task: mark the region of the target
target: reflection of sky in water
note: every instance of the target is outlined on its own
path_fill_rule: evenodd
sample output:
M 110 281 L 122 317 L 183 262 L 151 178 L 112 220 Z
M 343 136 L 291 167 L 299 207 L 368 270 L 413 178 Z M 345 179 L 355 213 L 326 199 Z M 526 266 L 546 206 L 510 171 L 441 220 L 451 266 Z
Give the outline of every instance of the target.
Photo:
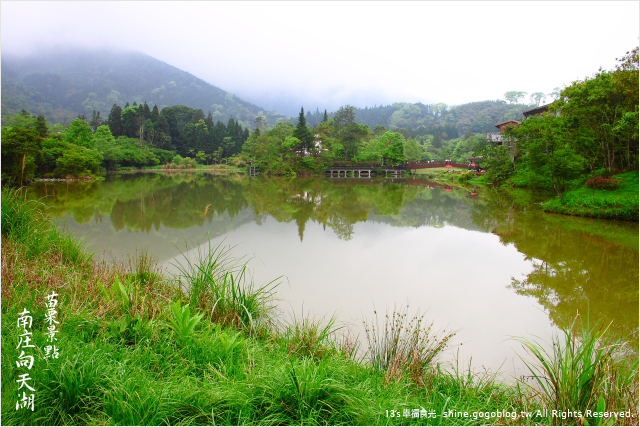
M 282 275 L 286 276 L 277 294 L 283 300 L 279 304 L 287 319 L 294 313 L 299 316 L 304 306 L 304 312 L 321 316 L 335 314 L 341 320 L 351 324 L 353 331 L 359 333 L 361 341 L 366 341 L 362 327 L 362 317 L 372 319 L 374 306 L 380 312 L 410 303 L 410 311 L 426 310 L 428 319 L 436 320 L 436 326 L 460 332 L 452 342 L 464 345 L 457 347 L 462 363 L 472 357 L 475 368 L 483 366 L 495 370 L 504 364 L 503 371 L 513 372 L 512 365 L 520 366 L 514 348 L 521 353 L 519 344 L 507 340 L 513 336 L 548 336 L 551 331 L 550 320 L 534 299 L 521 297 L 506 288 L 512 277 L 522 278 L 531 271 L 531 263 L 511 245 L 503 246 L 496 235 L 449 227 L 400 228 L 371 222 L 355 224 L 352 241 L 339 240 L 331 230 L 324 230 L 319 223 L 307 223 L 304 240 L 300 241 L 295 223 L 280 223 L 270 218 L 261 227 L 251 222 L 213 241 L 237 246 L 233 252 L 255 256 L 250 265 L 257 282 L 261 284 Z

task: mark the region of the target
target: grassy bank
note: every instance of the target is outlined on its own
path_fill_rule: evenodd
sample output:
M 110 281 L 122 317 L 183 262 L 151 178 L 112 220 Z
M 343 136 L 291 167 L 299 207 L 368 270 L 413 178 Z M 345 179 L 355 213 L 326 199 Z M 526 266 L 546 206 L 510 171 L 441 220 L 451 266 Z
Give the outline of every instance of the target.
M 570 191 L 563 195 L 562 200 L 554 199 L 545 202 L 543 206 L 545 211 L 555 213 L 596 218 L 622 220 L 639 221 L 639 176 L 637 170 L 613 176 L 620 183 L 616 189 L 611 190 L 583 188 Z
M 197 261 L 183 263 L 177 276 L 168 278 L 157 273 L 154 262 L 143 254 L 116 267 L 94 262 L 74 240 L 56 230 L 37 203 L 26 203 L 20 191 L 2 190 L 2 412 L 4 425 L 243 425 L 282 424 L 387 425 L 580 424 L 601 422 L 597 417 L 554 417 L 551 412 L 526 416 L 521 413 L 545 409 L 631 411 L 635 418 L 616 418 L 616 424 L 637 424 L 637 356 L 625 356 L 618 346 L 603 345 L 604 332 L 587 328 L 582 336 L 575 329 L 567 333 L 557 352 L 545 355 L 537 343 L 523 342 L 541 363 L 532 366 L 533 384 L 539 383 L 540 395 L 524 383 L 507 387 L 496 376 L 438 363 L 438 357 L 453 335 L 433 333 L 427 320 L 404 309 L 367 322 L 368 356 L 358 357 L 354 342 L 339 333 L 334 322 L 295 318 L 285 321 L 271 308 L 276 284 L 254 285 L 242 262 L 220 246 L 200 253 Z M 57 320 L 59 358 L 45 358 L 45 297 L 55 291 L 58 295 Z M 16 409 L 16 401 L 22 394 L 17 379 L 28 372 L 35 395 L 34 409 Z M 33 315 L 32 341 L 37 347 L 20 349 L 20 336 L 25 330 L 16 323 L 25 308 Z M 22 352 L 35 357 L 31 370 L 16 364 Z

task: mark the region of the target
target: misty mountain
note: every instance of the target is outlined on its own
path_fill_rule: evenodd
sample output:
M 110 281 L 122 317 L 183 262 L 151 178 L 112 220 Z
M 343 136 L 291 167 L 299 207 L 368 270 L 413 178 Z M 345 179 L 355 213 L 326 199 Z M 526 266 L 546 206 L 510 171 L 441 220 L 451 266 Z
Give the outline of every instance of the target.
M 166 106 L 183 105 L 203 110 L 206 115 L 210 110 L 215 121 L 220 120 L 226 122 L 231 115 L 245 127 L 253 127 L 254 118 L 262 111 L 272 127 L 278 119 L 285 120 L 289 117 L 265 111 L 260 107 L 245 101 L 186 72 L 142 53 L 110 50 L 70 50 L 61 51 L 51 50 L 28 56 L 2 55 L 2 121 L 24 108 L 33 114 L 42 115 L 51 123 L 68 123 L 80 114 L 91 116 L 93 110 L 100 111 L 103 118 L 107 117 L 113 105 L 117 104 L 122 107 L 128 102 L 155 104 L 161 109 Z

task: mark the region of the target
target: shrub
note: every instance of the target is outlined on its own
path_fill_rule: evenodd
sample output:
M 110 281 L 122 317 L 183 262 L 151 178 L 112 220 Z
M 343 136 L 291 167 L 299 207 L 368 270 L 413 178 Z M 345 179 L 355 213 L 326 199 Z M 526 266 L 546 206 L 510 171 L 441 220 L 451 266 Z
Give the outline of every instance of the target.
M 78 176 L 91 173 L 98 173 L 102 159 L 102 155 L 97 150 L 89 149 L 80 146 L 76 146 L 64 152 L 62 156 L 56 159 L 57 170 L 60 175 L 65 176 L 69 175 L 74 176 Z
M 612 177 L 596 176 L 587 181 L 587 186 L 592 189 L 615 190 L 621 182 Z

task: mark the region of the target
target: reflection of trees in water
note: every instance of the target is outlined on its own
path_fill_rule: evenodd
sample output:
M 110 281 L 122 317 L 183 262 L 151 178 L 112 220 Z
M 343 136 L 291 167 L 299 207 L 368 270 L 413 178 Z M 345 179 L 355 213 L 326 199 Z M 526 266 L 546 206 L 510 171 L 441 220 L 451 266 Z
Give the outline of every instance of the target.
M 568 327 L 578 311 L 584 315 L 588 313 L 591 321 L 606 325 L 613 320 L 612 328 L 618 336 L 634 336 L 633 340 L 637 345 L 638 335 L 638 248 L 626 246 L 615 241 L 616 231 L 611 227 L 619 227 L 617 234 L 632 232 L 633 224 L 617 224 L 601 220 L 578 221 L 580 228 L 571 228 L 573 218 L 544 214 L 535 204 L 511 199 L 505 194 L 489 194 L 482 206 L 477 206 L 472 216 L 480 225 L 495 224 L 493 231 L 505 245 L 512 244 L 532 261 L 534 269 L 523 281 L 513 280 L 510 287 L 519 294 L 534 297 L 548 312 L 551 319 L 560 327 Z M 604 237 L 599 235 L 604 229 L 609 235 Z
M 448 193 L 438 190 L 406 185 L 403 181 L 391 182 L 375 180 L 367 181 L 349 180 L 301 179 L 291 181 L 272 179 L 268 180 L 254 180 L 244 188 L 244 196 L 253 207 L 260 222 L 264 214 L 268 214 L 280 222 L 295 221 L 302 241 L 306 223 L 310 220 L 317 222 L 332 229 L 340 239 L 349 240 L 353 237 L 353 225 L 358 222 L 372 221 L 387 223 L 394 226 L 442 226 L 446 223 L 468 224 L 471 229 L 476 229 L 469 217 L 467 205 L 475 202 L 463 199 L 467 192 L 461 191 Z
M 141 174 L 112 177 L 100 183 L 90 183 L 74 182 L 69 184 L 59 183 L 34 188 L 34 192 L 40 197 L 43 193 L 55 195 L 45 200 L 51 207 L 55 216 L 69 211 L 76 222 L 82 224 L 94 218 L 99 222 L 101 215 L 110 215 L 112 223 L 116 231 L 126 228 L 137 231 L 148 231 L 153 227 L 157 229 L 162 225 L 170 228 L 181 229 L 204 224 L 207 219 L 210 223 L 214 216 L 226 213 L 232 218 L 247 205 L 242 195 L 242 184 L 229 179 L 220 179 L 208 174 L 193 174 L 171 175 L 145 173 Z

